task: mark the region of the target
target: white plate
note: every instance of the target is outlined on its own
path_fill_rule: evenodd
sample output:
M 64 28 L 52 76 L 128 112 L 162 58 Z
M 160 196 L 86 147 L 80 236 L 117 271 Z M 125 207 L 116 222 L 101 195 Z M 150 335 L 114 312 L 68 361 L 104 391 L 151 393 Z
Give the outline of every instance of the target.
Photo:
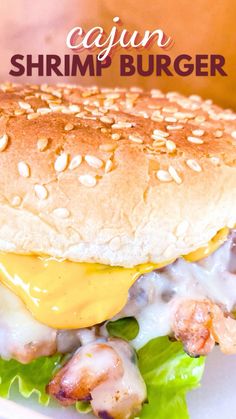
M 235 393 L 236 385 L 236 356 L 226 356 L 220 353 L 217 348 L 208 357 L 207 363 L 203 380 L 200 388 L 189 393 L 188 397 L 188 401 L 191 419 L 236 419 L 236 397 Z M 14 390 L 11 399 L 18 403 L 17 404 L 0 399 L 0 419 L 43 419 L 47 418 L 60 419 L 90 419 L 91 415 L 78 415 L 72 408 L 58 408 L 54 403 L 48 407 L 43 407 L 37 404 L 34 397 L 27 400 L 20 397 Z

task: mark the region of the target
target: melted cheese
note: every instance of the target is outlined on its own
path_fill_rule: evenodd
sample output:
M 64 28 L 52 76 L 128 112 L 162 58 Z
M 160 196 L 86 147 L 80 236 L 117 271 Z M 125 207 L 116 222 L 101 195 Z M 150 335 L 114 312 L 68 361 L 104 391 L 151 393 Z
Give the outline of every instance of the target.
M 226 227 L 218 231 L 218 233 L 204 246 L 184 256 L 184 259 L 190 262 L 195 262 L 199 260 L 207 257 L 219 248 L 225 241 L 226 240 L 229 233 L 229 228 Z
M 112 267 L 100 264 L 79 263 L 42 257 L 17 255 L 2 253 L 0 257 L 0 272 L 1 282 L 9 288 L 20 297 L 36 319 L 40 322 L 57 329 L 79 328 L 92 326 L 111 318 L 123 308 L 127 300 L 129 288 L 141 274 L 146 273 L 170 263 L 171 261 L 156 265 L 152 264 L 142 265 L 132 268 Z
M 127 301 L 129 289 L 139 276 L 172 263 L 173 260 L 157 264 L 150 264 L 140 265 L 133 268 L 112 267 L 100 264 L 79 263 L 47 257 L 29 256 L 0 253 L 0 281 L 13 291 L 25 304 L 28 309 L 38 321 L 56 329 L 71 329 L 88 327 L 102 322 L 115 316 L 125 305 Z M 195 261 L 208 255 L 221 245 L 227 236 L 228 230 L 223 229 L 204 247 L 184 257 L 189 261 Z

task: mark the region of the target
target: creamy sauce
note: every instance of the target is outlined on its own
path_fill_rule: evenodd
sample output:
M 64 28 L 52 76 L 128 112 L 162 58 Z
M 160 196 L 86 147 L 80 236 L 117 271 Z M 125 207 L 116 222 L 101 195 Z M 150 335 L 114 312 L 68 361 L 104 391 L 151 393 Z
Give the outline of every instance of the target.
M 44 325 L 37 322 L 25 307 L 21 300 L 5 287 L 0 285 L 0 356 L 5 359 L 15 358 L 22 362 L 28 362 L 36 356 L 44 355 L 49 355 L 55 351 L 56 351 L 56 331 L 55 331 Z
M 70 262 L 66 260 L 60 260 L 50 257 L 42 257 L 0 253 L 0 281 L 21 298 L 27 308 L 38 321 L 56 329 L 73 329 L 89 327 L 111 318 L 121 311 L 127 302 L 129 289 L 139 277 L 143 274 L 172 263 L 174 260 L 156 264 L 146 264 L 137 266 L 133 268 L 113 267 L 100 264 Z M 215 237 L 204 247 L 184 257 L 192 261 L 198 260 L 216 250 L 227 238 L 228 228 L 219 231 Z
M 181 258 L 174 263 L 161 270 L 146 274 L 139 279 L 133 286 L 130 291 L 130 295 L 128 303 L 122 311 L 116 318 L 127 316 L 135 316 L 139 323 L 140 331 L 133 343 L 136 348 L 140 348 L 151 339 L 155 337 L 167 335 L 171 333 L 172 316 L 175 311 L 176 305 L 181 299 L 187 299 L 200 300 L 208 297 L 212 301 L 223 305 L 228 312 L 232 311 L 236 303 L 236 269 L 234 272 L 230 267 L 235 266 L 235 247 L 232 236 L 226 243 L 209 257 L 196 263 L 189 263 Z
M 189 263 L 185 260 L 181 259 L 160 270 L 142 275 L 130 289 L 129 300 L 125 307 L 115 318 L 129 315 L 137 317 L 140 327 L 140 333 L 133 343 L 138 348 L 154 337 L 165 335 L 171 332 L 171 320 L 175 304 L 182 298 L 201 299 L 207 297 L 213 301 L 223 304 L 230 312 L 236 303 L 236 239 L 233 247 L 232 236 L 220 249 L 207 258 L 196 263 Z M 45 353 L 52 353 L 57 350 L 64 352 L 69 352 L 96 339 L 96 332 L 106 336 L 106 327 L 99 328 L 74 330 L 55 330 L 63 327 L 52 329 L 36 320 L 15 292 L 14 286 L 11 290 L 0 284 L 0 356 L 7 359 L 13 358 L 26 362 Z M 27 291 L 30 289 L 30 283 L 31 273 L 36 279 L 39 272 L 35 269 L 35 257 L 29 257 L 32 262 L 32 266 L 27 264 L 27 260 L 25 256 L 8 255 L 8 259 L 2 262 L 1 270 L 8 270 L 15 273 L 14 279 L 19 281 L 20 275 L 29 280 Z M 90 301 L 91 319 L 93 326 L 98 315 L 92 305 L 95 295 L 86 294 L 86 298 Z M 79 293 L 80 278 L 73 279 L 77 287 L 74 299 L 78 299 L 78 310 L 83 301 L 83 294 Z M 115 298 L 119 299 L 119 295 L 115 295 L 116 290 L 112 274 L 110 286 L 111 301 Z M 56 279 L 59 268 L 67 265 L 55 261 L 57 269 L 49 280 Z M 101 286 L 101 276 L 96 275 L 96 284 Z M 43 268 L 46 259 L 42 259 L 39 266 Z M 126 269 L 117 268 L 120 274 Z M 45 322 L 50 323 L 52 319 L 45 319 Z M 70 275 L 63 278 L 69 281 Z M 141 269 L 145 273 L 145 265 Z M 66 300 L 69 308 L 70 301 Z M 104 273 L 104 266 L 100 273 Z M 83 275 L 82 279 L 87 283 Z M 27 271 L 27 276 L 23 275 Z M 72 264 L 77 266 L 81 264 Z

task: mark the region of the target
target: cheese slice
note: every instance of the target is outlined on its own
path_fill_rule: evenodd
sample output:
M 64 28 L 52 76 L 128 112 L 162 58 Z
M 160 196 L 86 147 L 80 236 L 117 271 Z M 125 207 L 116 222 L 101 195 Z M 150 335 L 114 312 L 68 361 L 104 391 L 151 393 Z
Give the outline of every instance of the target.
M 120 311 L 126 303 L 129 289 L 140 275 L 169 264 L 171 261 L 159 264 L 152 264 L 140 265 L 133 268 L 112 267 L 107 265 L 87 263 L 79 263 L 51 258 L 0 253 L 0 281 L 21 298 L 27 307 L 38 321 L 54 328 L 63 329 L 69 329 L 87 327 L 100 323 L 112 317 Z
M 228 236 L 229 232 L 229 228 L 226 227 L 220 230 L 219 230 L 217 234 L 204 246 L 192 252 L 187 255 L 183 256 L 185 260 L 189 261 L 190 262 L 195 262 L 208 256 L 215 251 L 224 243 Z
M 133 268 L 114 267 L 95 263 L 79 263 L 66 260 L 59 260 L 52 257 L 44 257 L 28 255 L 20 255 L 5 253 L 0 253 L 0 281 L 20 297 L 34 317 L 40 322 L 57 329 L 72 329 L 92 326 L 111 318 L 123 308 L 127 301 L 129 289 L 139 276 L 172 263 L 172 260 L 157 264 L 150 264 L 139 265 Z M 227 237 L 228 229 L 222 229 L 217 234 L 206 246 L 183 257 L 188 261 L 193 262 L 207 256 L 218 248 Z

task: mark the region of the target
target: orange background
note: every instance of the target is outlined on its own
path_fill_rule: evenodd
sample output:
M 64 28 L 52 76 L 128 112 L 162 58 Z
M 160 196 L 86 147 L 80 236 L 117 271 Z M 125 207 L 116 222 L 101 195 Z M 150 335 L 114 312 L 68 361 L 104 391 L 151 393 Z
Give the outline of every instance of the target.
M 103 26 L 108 34 L 113 24 L 112 18 L 118 15 L 123 22 L 123 27 L 132 31 L 138 29 L 141 33 L 146 29 L 153 30 L 160 27 L 175 40 L 175 45 L 168 53 L 173 57 L 185 53 L 190 55 L 201 54 L 221 54 L 225 56 L 227 77 L 198 77 L 194 76 L 182 77 L 149 77 L 135 76 L 123 78 L 119 76 L 118 56 L 113 61 L 112 69 L 105 70 L 103 78 L 89 77 L 63 78 L 55 77 L 48 78 L 26 77 L 15 78 L 15 81 L 39 82 L 47 80 L 49 82 L 57 81 L 76 82 L 80 84 L 97 84 L 105 86 L 121 86 L 138 85 L 148 89 L 155 87 L 165 90 L 178 90 L 187 94 L 197 93 L 206 98 L 212 98 L 218 103 L 226 107 L 232 107 L 236 109 L 236 32 L 235 28 L 236 16 L 236 0 L 149 0 L 144 1 L 136 0 L 42 0 L 38 1 L 26 0 L 1 0 L 0 5 L 1 24 L 0 29 L 0 46 L 1 56 L 0 77 L 2 81 L 7 79 L 14 80 L 8 73 L 11 67 L 10 57 L 16 53 L 27 54 L 69 54 L 65 42 L 67 33 L 74 26 L 82 26 L 85 30 L 97 25 Z M 154 46 L 150 51 L 143 51 L 144 54 L 167 53 Z

